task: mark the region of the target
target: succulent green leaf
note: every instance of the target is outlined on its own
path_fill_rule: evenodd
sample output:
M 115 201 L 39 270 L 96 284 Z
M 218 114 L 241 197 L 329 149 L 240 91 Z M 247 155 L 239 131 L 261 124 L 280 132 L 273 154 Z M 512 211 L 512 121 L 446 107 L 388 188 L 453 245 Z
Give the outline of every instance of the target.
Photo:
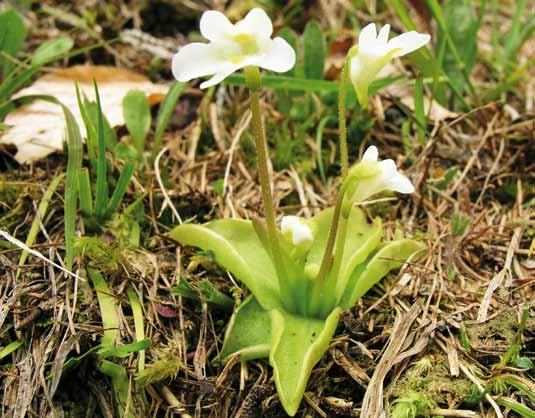
M 399 268 L 409 259 L 426 249 L 424 245 L 416 241 L 408 239 L 394 241 L 387 244 L 380 250 L 367 262 L 363 263 L 353 271 L 341 300 L 340 305 L 343 309 L 347 309 L 354 305 L 364 294 L 387 274 L 392 270 Z
M 282 404 L 288 415 L 294 416 L 298 409 L 312 370 L 315 364 L 319 361 L 326 351 L 337 326 L 340 309 L 336 308 L 325 320 L 313 319 L 291 315 L 281 310 L 273 310 L 271 314 L 272 322 L 272 339 L 270 355 L 270 362 L 274 370 L 274 377 L 278 393 Z
M 270 311 L 264 310 L 255 298 L 251 295 L 236 309 L 228 325 L 220 357 L 223 363 L 227 362 L 232 356 L 239 354 L 242 361 L 268 357 L 270 348 L 271 338 L 271 315 Z
M 372 224 L 368 224 L 364 218 L 363 220 L 364 215 L 360 212 L 363 217 L 358 217 L 358 221 L 364 222 L 365 226 L 361 224 L 361 226 L 357 225 L 357 217 L 353 215 L 353 222 L 348 225 L 348 230 L 342 263 L 336 279 L 337 289 L 337 295 L 341 296 L 346 288 L 355 269 L 369 257 L 376 249 L 380 244 L 383 232 L 381 218 L 376 218 Z
M 169 233 L 171 238 L 185 245 L 194 246 L 214 253 L 216 263 L 231 272 L 237 279 L 244 283 L 255 296 L 260 304 L 265 309 L 272 309 L 280 306 L 278 281 L 274 265 L 256 233 L 251 221 L 235 219 L 221 219 L 203 225 L 183 224 L 176 227 Z

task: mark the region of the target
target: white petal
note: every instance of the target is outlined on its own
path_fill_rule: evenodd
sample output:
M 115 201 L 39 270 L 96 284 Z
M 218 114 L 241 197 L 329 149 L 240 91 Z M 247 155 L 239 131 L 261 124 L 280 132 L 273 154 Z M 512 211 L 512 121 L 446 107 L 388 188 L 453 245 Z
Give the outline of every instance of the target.
M 281 220 L 281 224 L 280 228 L 282 233 L 290 232 L 297 219 L 297 217 L 295 216 L 289 215 L 287 216 L 283 216 Z
M 376 146 L 371 146 L 366 149 L 366 150 L 362 158 L 362 161 L 370 162 L 374 162 L 377 161 L 378 157 L 378 150 Z
M 203 89 L 210 87 L 219 83 L 231 74 L 243 67 L 242 65 L 233 65 L 228 63 L 221 67 L 221 68 L 213 77 L 206 81 L 200 84 L 200 88 Z
M 283 38 L 277 37 L 271 41 L 269 50 L 266 56 L 262 58 L 258 65 L 263 68 L 269 70 L 281 73 L 288 71 L 294 67 L 296 60 L 296 55 L 294 49 Z
M 359 37 L 358 47 L 360 51 L 369 51 L 373 50 L 376 44 L 377 32 L 375 23 L 370 23 L 361 30 Z
M 246 15 L 244 19 L 236 24 L 236 29 L 241 32 L 246 33 L 253 34 L 261 38 L 267 38 L 271 37 L 273 30 L 272 22 L 264 10 L 260 8 L 254 8 Z
M 397 168 L 395 162 L 391 159 L 386 159 L 388 160 L 383 160 L 378 163 L 381 173 L 381 177 L 385 180 L 387 180 L 393 177 L 397 174 Z
M 220 40 L 226 37 L 234 31 L 234 26 L 228 19 L 225 15 L 218 11 L 211 10 L 204 12 L 201 18 L 200 23 L 200 30 L 202 35 L 209 40 L 214 41 Z
M 401 193 L 405 193 L 407 194 L 412 193 L 415 191 L 414 187 L 411 182 L 407 177 L 400 173 L 396 173 L 396 175 L 390 179 L 389 184 L 389 188 L 394 191 Z
M 387 43 L 390 29 L 390 25 L 386 23 L 381 29 L 378 35 L 377 40 L 377 44 L 381 46 L 382 47 L 386 48 Z
M 291 216 L 284 216 L 281 221 L 281 231 L 283 234 L 287 234 L 291 235 L 293 245 L 299 245 L 306 242 L 311 242 L 313 238 L 312 232 L 309 226 L 299 217 L 289 215 Z
M 217 49 L 213 44 L 197 43 L 191 43 L 181 48 L 174 56 L 172 62 L 172 71 L 174 76 L 178 81 L 185 82 L 198 77 L 214 74 L 221 71 L 225 64 L 221 59 Z
M 430 41 L 430 35 L 426 34 L 421 34 L 413 31 L 403 34 L 391 39 L 388 43 L 388 51 L 391 51 L 395 49 L 398 49 L 394 56 L 399 57 L 405 55 L 418 49 L 426 44 Z

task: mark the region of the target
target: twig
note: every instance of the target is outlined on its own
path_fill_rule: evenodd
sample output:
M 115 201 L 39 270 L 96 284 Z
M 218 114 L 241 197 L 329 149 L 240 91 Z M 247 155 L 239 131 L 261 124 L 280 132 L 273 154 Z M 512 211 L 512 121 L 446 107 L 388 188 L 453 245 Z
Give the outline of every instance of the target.
M 487 319 L 487 314 L 491 301 L 494 292 L 500 285 L 506 277 L 511 275 L 511 268 L 513 257 L 517 248 L 518 248 L 523 228 L 521 227 L 516 227 L 508 249 L 504 266 L 502 270 L 497 274 L 493 278 L 490 282 L 486 291 L 478 312 L 477 318 L 478 322 L 483 322 Z
M 160 216 L 166 206 L 169 206 L 174 215 L 180 224 L 182 224 L 182 220 L 179 214 L 168 195 L 168 194 L 163 184 L 159 167 L 159 163 L 161 156 L 169 149 L 165 146 L 158 154 L 154 162 L 154 168 L 157 181 L 164 197 L 164 203 L 160 212 Z
M 429 410 L 429 416 L 442 416 L 453 417 L 472 418 L 476 418 L 481 416 L 475 412 L 468 410 L 454 410 L 438 408 L 434 408 Z
M 0 236 L 9 242 L 15 245 L 21 249 L 37 257 L 59 269 L 65 273 L 71 276 L 81 280 L 85 280 L 85 279 L 63 267 L 60 265 L 49 259 L 39 252 L 28 247 L 23 242 L 12 236 L 8 233 L 6 231 L 0 230 Z

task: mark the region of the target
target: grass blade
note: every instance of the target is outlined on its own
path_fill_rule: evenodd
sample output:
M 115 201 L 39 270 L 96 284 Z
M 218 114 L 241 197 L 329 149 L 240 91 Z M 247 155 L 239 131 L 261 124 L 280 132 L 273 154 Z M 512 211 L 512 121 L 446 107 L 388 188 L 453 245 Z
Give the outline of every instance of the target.
M 58 186 L 65 176 L 65 174 L 63 173 L 54 178 L 45 192 L 43 197 L 39 205 L 37 215 L 33 221 L 25 243 L 26 247 L 31 247 L 35 241 L 40 228 L 40 224 L 45 216 L 51 199 Z M 17 280 L 20 275 L 22 266 L 24 265 L 29 254 L 27 251 L 22 251 L 19 261 L 16 276 Z
M 324 168 L 322 151 L 323 137 L 323 133 L 326 125 L 330 118 L 330 116 L 326 116 L 321 119 L 318 125 L 316 136 L 316 146 L 317 162 L 321 180 L 325 185 L 326 181 L 325 168 Z
M 65 194 L 64 222 L 65 226 L 66 264 L 67 270 L 71 271 L 74 257 L 74 247 L 73 243 L 75 231 L 78 191 L 78 174 L 81 169 L 83 154 L 83 148 L 82 139 L 79 128 L 73 115 L 67 107 L 63 106 L 63 110 L 66 121 L 66 131 L 68 155 Z
M 96 163 L 97 145 L 95 144 L 96 136 L 97 136 L 94 124 L 92 122 L 89 116 L 85 101 L 82 100 L 79 88 L 78 83 L 75 84 L 76 91 L 77 101 L 80 113 L 86 129 L 86 135 L 88 155 L 90 160 L 93 167 L 96 167 Z
M 113 349 L 119 339 L 119 319 L 117 313 L 117 308 L 116 301 L 107 283 L 101 273 L 97 269 L 89 267 L 88 270 L 88 275 L 95 289 L 99 305 L 101 315 L 103 330 L 103 336 L 101 340 L 101 347 Z
M 9 344 L 5 347 L 1 349 L 0 350 L 0 360 L 1 360 L 6 357 L 10 354 L 15 351 L 23 345 L 23 341 L 14 341 Z
M 535 411 L 516 401 L 510 398 L 506 397 L 500 397 L 496 398 L 496 402 L 500 405 L 510 409 L 515 412 L 521 416 L 525 418 L 535 418 Z
M 127 290 L 127 293 L 131 307 L 134 320 L 134 324 L 136 337 L 136 342 L 144 341 L 145 335 L 142 306 L 137 294 L 133 288 L 130 286 Z M 138 371 L 140 372 L 144 370 L 145 362 L 145 350 L 140 350 L 138 360 Z
M 181 94 L 187 84 L 176 81 L 170 88 L 160 107 L 156 122 L 156 129 L 154 137 L 153 150 L 151 160 L 152 162 L 155 158 L 160 149 L 162 138 L 171 116 L 179 99 Z
M 108 217 L 112 216 L 117 209 L 127 189 L 129 183 L 134 171 L 135 166 L 133 162 L 129 162 L 124 165 L 119 178 L 117 184 L 111 197 L 106 211 L 106 216 Z
M 95 215 L 99 218 L 103 218 L 106 212 L 108 200 L 107 170 L 106 147 L 104 135 L 104 124 L 99 92 L 96 82 L 94 80 L 94 85 L 97 103 L 98 119 L 98 126 L 97 133 L 98 143 L 97 166 L 96 195 L 95 198 Z
M 136 416 L 132 413 L 132 398 L 130 394 L 130 386 L 128 376 L 125 368 L 117 364 L 107 360 L 101 360 L 99 364 L 99 370 L 110 378 L 112 383 L 116 403 L 118 411 L 116 416 L 122 418 L 126 417 L 133 418 Z M 126 404 L 130 404 L 129 412 L 126 413 Z
M 520 0 L 516 3 L 515 12 L 512 22 L 511 27 L 506 37 L 503 50 L 503 54 L 499 57 L 498 63 L 499 67 L 503 69 L 507 66 L 507 63 L 511 61 L 512 56 L 520 43 L 521 23 L 521 18 L 524 14 L 525 10 L 526 2 L 525 0 Z
M 27 34 L 27 30 L 24 24 L 22 16 L 18 12 L 13 9 L 8 9 L 0 13 L 0 51 L 11 57 L 15 57 L 21 48 L 25 39 Z M 4 55 L 0 54 L 0 73 L 5 77 L 13 68 L 15 64 Z
M 425 137 L 426 117 L 424 109 L 424 99 L 423 80 L 420 78 L 418 78 L 415 83 L 414 96 L 414 102 L 415 108 L 414 112 L 417 123 L 417 134 L 420 144 L 425 144 Z
M 88 216 L 92 216 L 93 212 L 93 205 L 89 172 L 87 168 L 83 168 L 78 175 L 79 198 L 80 204 L 80 208 L 83 214 Z
M 461 57 L 456 46 L 448 27 L 440 5 L 437 0 L 426 0 L 427 4 L 445 37 L 449 48 L 450 48 L 452 55 L 464 79 L 469 91 L 475 102 L 478 106 L 480 104 L 480 100 L 472 83 L 464 61 Z M 454 91 L 460 92 L 459 91 L 458 87 Z

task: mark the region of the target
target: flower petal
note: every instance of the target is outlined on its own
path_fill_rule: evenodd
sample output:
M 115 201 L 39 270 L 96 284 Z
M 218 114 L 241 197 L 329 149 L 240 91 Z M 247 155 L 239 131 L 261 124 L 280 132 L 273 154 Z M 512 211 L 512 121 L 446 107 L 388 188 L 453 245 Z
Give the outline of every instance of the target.
M 362 29 L 359 35 L 359 41 L 358 43 L 359 51 L 368 51 L 373 50 L 376 44 L 377 40 L 377 32 L 375 23 L 370 23 Z
M 294 67 L 296 60 L 296 55 L 294 49 L 283 38 L 277 37 L 270 42 L 271 44 L 267 55 L 261 58 L 258 63 L 259 66 L 265 69 L 281 73 L 289 71 Z
M 211 10 L 203 13 L 200 22 L 200 31 L 202 35 L 206 38 L 211 41 L 216 41 L 226 37 L 234 31 L 234 26 L 228 19 L 224 14 L 218 11 Z
M 295 245 L 299 245 L 306 242 L 313 242 L 313 235 L 311 230 L 309 226 L 300 218 L 296 216 L 288 215 L 290 216 L 284 216 L 281 221 L 281 232 L 285 235 L 287 234 L 291 236 L 292 242 Z
M 407 194 L 412 193 L 416 190 L 413 185 L 409 179 L 404 175 L 400 173 L 396 173 L 396 175 L 391 178 L 389 182 L 389 188 L 394 191 L 401 193 L 405 193 Z
M 172 71 L 174 76 L 178 81 L 185 82 L 198 77 L 214 74 L 220 71 L 227 64 L 221 60 L 213 44 L 197 43 L 191 43 L 181 48 L 173 58 L 172 63 Z
M 378 157 L 378 150 L 376 146 L 371 146 L 366 149 L 366 150 L 362 158 L 362 161 L 373 162 L 377 161 Z
M 387 44 L 388 42 L 388 38 L 390 30 L 390 26 L 389 24 L 385 24 L 381 29 L 377 37 L 377 42 L 381 47 L 386 49 Z
M 412 32 L 405 33 L 391 39 L 388 43 L 388 51 L 399 50 L 394 55 L 395 57 L 399 57 L 410 53 L 423 46 L 429 42 L 431 37 L 427 34 L 422 34 L 414 31 L 410 31 Z
M 397 168 L 395 163 L 392 159 L 389 159 L 385 160 L 379 161 L 378 165 L 381 172 L 381 177 L 384 179 L 389 179 L 394 176 L 395 176 L 397 172 Z
M 260 8 L 254 8 L 248 13 L 242 21 L 236 23 L 235 27 L 238 31 L 246 33 L 253 34 L 261 38 L 267 38 L 271 37 L 273 30 L 272 22 L 264 10 Z
M 200 84 L 200 88 L 203 89 L 210 87 L 219 83 L 231 74 L 243 67 L 242 65 L 233 65 L 226 62 L 217 73 L 213 77 L 206 81 Z

